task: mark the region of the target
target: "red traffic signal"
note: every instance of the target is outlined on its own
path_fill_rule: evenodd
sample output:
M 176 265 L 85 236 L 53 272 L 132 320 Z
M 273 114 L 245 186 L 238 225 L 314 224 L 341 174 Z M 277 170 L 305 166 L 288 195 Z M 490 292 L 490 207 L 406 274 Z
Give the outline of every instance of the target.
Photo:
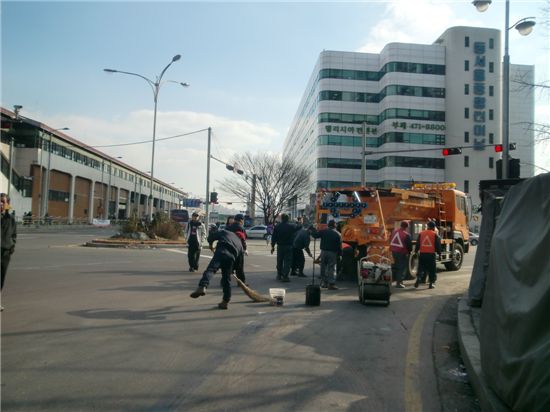
M 494 145 L 494 151 L 498 153 L 503 152 L 503 144 L 498 144 Z M 509 146 L 509 150 L 516 150 L 516 143 L 510 143 Z
M 462 153 L 462 149 L 458 147 L 454 147 L 456 148 L 446 148 L 442 149 L 442 152 L 443 156 L 456 155 L 460 154 Z

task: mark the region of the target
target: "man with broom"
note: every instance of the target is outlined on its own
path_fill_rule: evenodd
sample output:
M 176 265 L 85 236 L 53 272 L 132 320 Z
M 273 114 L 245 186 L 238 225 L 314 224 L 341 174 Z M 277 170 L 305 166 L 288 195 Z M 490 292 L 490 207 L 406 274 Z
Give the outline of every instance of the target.
M 230 281 L 233 270 L 233 266 L 240 260 L 244 251 L 241 240 L 235 233 L 225 230 L 216 230 L 214 225 L 210 229 L 207 240 L 212 251 L 213 243 L 217 240 L 217 245 L 215 249 L 214 254 L 207 268 L 204 272 L 196 290 L 190 294 L 190 298 L 197 298 L 205 295 L 211 280 L 218 269 L 221 269 L 222 275 L 222 282 L 223 296 L 222 300 L 218 305 L 218 309 L 227 309 L 231 296 L 231 288 Z

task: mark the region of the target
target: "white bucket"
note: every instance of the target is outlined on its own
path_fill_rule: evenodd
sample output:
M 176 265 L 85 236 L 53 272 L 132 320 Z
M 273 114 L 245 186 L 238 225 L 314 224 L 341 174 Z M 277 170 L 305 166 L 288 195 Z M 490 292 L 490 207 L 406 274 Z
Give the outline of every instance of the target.
M 270 288 L 269 291 L 270 296 L 272 300 L 272 303 L 276 306 L 282 306 L 284 303 L 285 296 L 286 292 L 286 290 L 281 288 Z

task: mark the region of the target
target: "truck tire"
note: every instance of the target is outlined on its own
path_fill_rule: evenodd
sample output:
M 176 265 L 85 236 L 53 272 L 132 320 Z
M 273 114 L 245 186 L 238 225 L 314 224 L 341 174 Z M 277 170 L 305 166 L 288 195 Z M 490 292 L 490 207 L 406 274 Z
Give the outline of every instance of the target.
M 461 244 L 457 243 L 454 243 L 453 247 L 452 256 L 451 260 L 449 262 L 445 262 L 444 264 L 446 269 L 450 271 L 456 271 L 460 269 L 462 265 L 464 256 L 463 248 Z

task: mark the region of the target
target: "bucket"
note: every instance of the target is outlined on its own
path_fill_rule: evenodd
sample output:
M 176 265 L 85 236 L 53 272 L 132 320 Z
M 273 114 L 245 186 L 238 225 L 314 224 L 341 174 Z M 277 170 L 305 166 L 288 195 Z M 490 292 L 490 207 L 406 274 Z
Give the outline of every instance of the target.
M 270 296 L 274 305 L 277 306 L 282 306 L 284 303 L 285 293 L 286 293 L 285 289 L 279 288 L 270 288 L 269 291 Z

